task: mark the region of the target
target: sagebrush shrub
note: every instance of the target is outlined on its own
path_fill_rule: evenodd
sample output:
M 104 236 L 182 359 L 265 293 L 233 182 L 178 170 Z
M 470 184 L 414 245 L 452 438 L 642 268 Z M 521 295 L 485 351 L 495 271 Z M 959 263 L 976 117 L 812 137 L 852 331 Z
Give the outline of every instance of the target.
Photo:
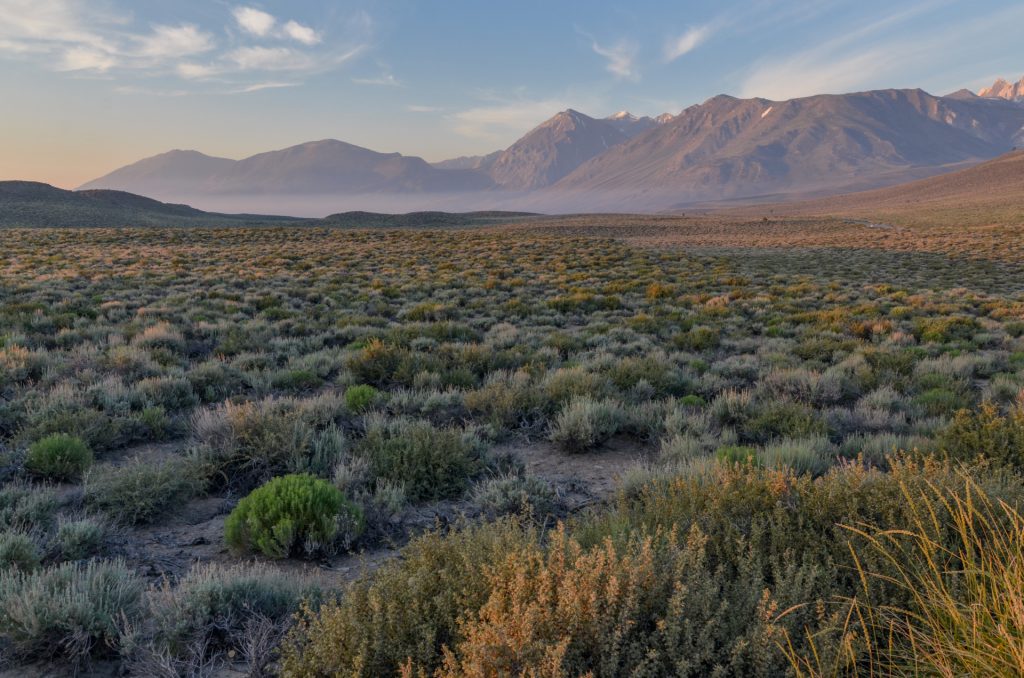
M 581 452 L 593 449 L 606 441 L 620 430 L 625 422 L 625 412 L 617 402 L 611 400 L 597 401 L 587 397 L 574 397 L 562 409 L 551 424 L 549 436 L 552 441 L 564 450 L 572 452 Z
M 36 475 L 56 480 L 78 479 L 92 463 L 93 455 L 87 444 L 79 438 L 64 434 L 53 434 L 31 444 L 25 462 L 26 469 Z
M 83 486 L 84 499 L 86 506 L 101 512 L 116 521 L 128 524 L 138 524 L 152 522 L 176 504 L 193 496 L 201 490 L 202 481 L 193 464 L 188 460 L 177 458 L 156 462 L 135 458 L 120 466 L 105 464 L 93 467 L 85 474 Z
M 0 529 L 21 531 L 48 530 L 54 521 L 58 507 L 57 497 L 53 489 L 36 487 L 28 483 L 15 481 L 0 487 Z
M 286 628 L 290 616 L 297 612 L 303 600 L 315 603 L 321 595 L 317 586 L 307 577 L 261 565 L 241 565 L 197 564 L 173 585 L 167 582 L 152 588 L 144 598 L 145 620 L 136 630 L 134 639 L 136 660 L 144 667 L 147 659 L 170 656 L 197 668 L 229 661 L 231 656 L 241 656 L 249 662 L 251 671 L 263 671 L 262 662 L 270 656 L 250 656 L 254 649 L 246 646 L 261 633 L 271 633 L 269 645 L 261 650 L 269 654 L 275 640 Z
M 473 501 L 490 515 L 521 514 L 528 513 L 541 517 L 546 515 L 555 507 L 555 494 L 549 483 L 538 477 L 511 473 L 484 480 L 475 485 L 472 492 Z
M 372 476 L 403 483 L 410 499 L 414 501 L 445 498 L 459 495 L 467 486 L 470 478 L 481 469 L 483 444 L 473 431 L 451 427 L 437 428 L 427 421 L 401 418 L 389 419 L 374 415 L 367 420 L 365 437 L 357 444 L 355 453 L 368 461 Z
M 15 570 L 0 571 L 0 634 L 18 656 L 39 658 L 44 651 L 47 657 L 64 656 L 77 659 L 118 649 L 121 624 L 138 622 L 144 583 L 123 561 L 102 562 L 93 560 L 83 564 L 65 563 L 28 573 Z
M 328 482 L 307 474 L 292 474 L 273 479 L 241 500 L 225 521 L 225 541 L 231 548 L 241 551 L 256 551 L 273 558 L 282 558 L 294 555 L 311 555 L 332 550 L 336 541 L 347 547 L 361 534 L 363 527 L 362 511 L 346 500 L 341 491 Z
M 103 521 L 95 518 L 59 519 L 55 540 L 61 556 L 65 560 L 81 560 L 94 556 L 101 551 L 109 530 L 107 524 Z
M 0 535 L 0 571 L 10 570 L 31 571 L 37 568 L 41 561 L 38 545 L 31 535 L 15 531 L 2 531 Z

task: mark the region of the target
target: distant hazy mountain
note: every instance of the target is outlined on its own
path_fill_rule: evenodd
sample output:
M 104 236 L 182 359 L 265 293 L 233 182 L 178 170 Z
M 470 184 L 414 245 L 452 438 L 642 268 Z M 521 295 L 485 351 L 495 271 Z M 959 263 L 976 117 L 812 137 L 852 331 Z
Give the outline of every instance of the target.
M 652 118 L 648 116 L 639 117 L 632 114 L 627 111 L 622 111 L 603 119 L 628 137 L 632 137 L 657 126 L 661 121 L 663 116 L 658 116 L 658 118 Z
M 486 155 L 464 156 L 459 157 L 432 163 L 433 167 L 440 169 L 463 170 L 479 170 L 488 172 L 503 151 L 498 150 Z
M 219 214 L 204 212 L 185 205 L 168 204 L 122 191 L 98 190 L 68 191 L 42 183 L 22 181 L 1 181 L 0 186 L 0 227 L 109 227 L 132 226 L 183 226 L 294 221 L 288 217 Z
M 626 141 L 628 137 L 609 121 L 595 119 L 570 109 L 559 113 L 533 129 L 507 149 L 497 158 L 490 170 L 490 175 L 497 185 L 507 189 L 524 190 L 549 186 L 568 174 L 587 161 Z
M 182 196 L 265 194 L 281 195 L 398 193 L 475 191 L 490 187 L 492 183 L 484 173 L 468 170 L 446 170 L 433 167 L 420 158 L 393 153 L 385 154 L 335 140 L 323 140 L 252 156 L 238 161 L 210 157 L 194 152 L 175 151 L 143 160 L 88 183 L 80 188 L 114 188 L 166 199 Z
M 356 209 L 382 211 L 523 209 L 545 211 L 617 210 L 658 210 L 689 203 L 723 201 L 766 196 L 814 196 L 881 187 L 945 172 L 997 156 L 1024 142 L 1024 106 L 1008 99 L 1024 85 L 997 84 L 978 96 L 964 89 L 941 98 L 919 90 L 884 90 L 777 101 L 717 96 L 674 115 L 639 117 L 623 112 L 600 120 L 569 109 L 536 126 L 504 151 L 429 164 L 420 158 L 379 152 L 333 140 L 308 143 L 235 161 L 190 151 L 174 151 L 140 161 L 87 184 L 82 188 L 112 188 L 221 211 L 237 210 L 319 215 Z
M 997 79 L 992 86 L 981 89 L 978 94 L 980 97 L 999 98 L 1014 101 L 1024 101 L 1024 76 L 1021 80 L 1015 83 L 1011 83 L 1001 78 Z
M 784 101 L 741 99 L 721 95 L 689 108 L 667 122 L 614 147 L 587 162 L 553 186 L 549 193 L 575 193 L 577 201 L 588 197 L 605 209 L 611 201 L 636 208 L 647 203 L 650 209 L 670 198 L 676 203 L 754 195 L 893 183 L 908 177 L 904 172 L 927 167 L 939 172 L 943 166 L 994 157 L 1024 142 L 1024 108 L 998 99 L 937 98 L 920 90 L 884 90 L 841 95 L 822 95 Z
M 234 160 L 209 156 L 193 150 L 174 150 L 141 160 L 83 185 L 79 189 L 114 189 L 171 200 L 179 196 L 195 195 L 196 187 L 209 184 L 236 164 Z

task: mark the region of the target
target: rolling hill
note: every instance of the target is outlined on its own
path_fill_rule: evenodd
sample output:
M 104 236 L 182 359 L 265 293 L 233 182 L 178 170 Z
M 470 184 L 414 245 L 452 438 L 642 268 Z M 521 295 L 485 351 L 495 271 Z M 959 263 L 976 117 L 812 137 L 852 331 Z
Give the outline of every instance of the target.
M 960 220 L 965 226 L 977 224 L 976 214 L 986 223 L 1007 223 L 1024 224 L 1024 150 L 1017 150 L 966 169 L 891 187 L 812 200 L 741 208 L 735 211 L 750 214 L 768 213 L 790 216 L 836 216 L 859 217 L 880 221 L 935 222 L 937 213 L 942 213 L 943 219 Z
M 193 226 L 268 223 L 294 223 L 300 221 L 290 217 L 237 214 L 232 215 L 204 212 L 185 205 L 169 204 L 121 191 L 103 190 L 68 191 L 42 183 L 22 181 L 2 181 L 0 185 L 0 227 L 105 227 L 128 226 Z

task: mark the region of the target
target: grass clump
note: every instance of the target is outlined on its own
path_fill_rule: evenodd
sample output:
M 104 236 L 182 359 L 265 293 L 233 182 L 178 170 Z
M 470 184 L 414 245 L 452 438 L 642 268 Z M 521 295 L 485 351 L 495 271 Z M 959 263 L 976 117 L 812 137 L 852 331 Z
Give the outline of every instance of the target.
M 340 540 L 347 548 L 363 530 L 362 512 L 347 501 L 341 491 L 328 482 L 307 474 L 294 474 L 276 478 L 257 489 L 241 500 L 225 521 L 225 542 L 236 551 L 255 551 L 272 558 L 282 558 L 300 554 L 308 556 L 331 550 L 335 542 Z
M 991 496 L 966 474 L 960 487 L 950 488 L 932 484 L 904 491 L 909 520 L 905 529 L 878 525 L 848 525 L 846 529 L 866 542 L 866 550 L 880 566 L 867 565 L 865 557 L 854 560 L 862 583 L 856 595 L 839 598 L 836 602 L 849 610 L 841 627 L 824 633 L 808 628 L 809 650 L 797 652 L 791 637 L 783 647 L 797 674 L 814 678 L 848 674 L 857 666 L 873 675 L 996 676 L 1021 675 L 1024 671 L 1024 519 L 1016 507 Z M 893 586 L 906 602 L 901 605 L 886 604 Z M 937 503 L 944 508 L 939 514 L 931 507 Z M 850 638 L 867 639 L 867 643 L 850 642 Z
M 65 434 L 52 434 L 33 443 L 29 448 L 25 461 L 25 466 L 28 471 L 36 475 L 55 480 L 70 480 L 79 478 L 92 465 L 93 455 L 88 445 L 78 437 Z

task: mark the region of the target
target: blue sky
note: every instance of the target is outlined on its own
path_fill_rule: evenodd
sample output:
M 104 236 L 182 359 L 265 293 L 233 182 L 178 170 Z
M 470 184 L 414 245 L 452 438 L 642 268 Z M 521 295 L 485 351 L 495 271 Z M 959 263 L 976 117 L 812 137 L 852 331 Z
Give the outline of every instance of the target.
M 399 151 L 433 160 L 500 149 L 551 114 L 569 106 L 599 117 L 624 109 L 640 114 L 674 113 L 719 93 L 779 98 L 887 87 L 920 87 L 937 94 L 1024 75 L 1024 4 L 1019 0 L 931 1 L 821 0 L 686 1 L 470 0 L 261 1 L 183 0 L 0 0 L 0 179 L 25 178 L 71 187 L 129 162 L 173 148 L 190 148 L 234 158 L 314 139 L 337 138 L 381 151 Z

